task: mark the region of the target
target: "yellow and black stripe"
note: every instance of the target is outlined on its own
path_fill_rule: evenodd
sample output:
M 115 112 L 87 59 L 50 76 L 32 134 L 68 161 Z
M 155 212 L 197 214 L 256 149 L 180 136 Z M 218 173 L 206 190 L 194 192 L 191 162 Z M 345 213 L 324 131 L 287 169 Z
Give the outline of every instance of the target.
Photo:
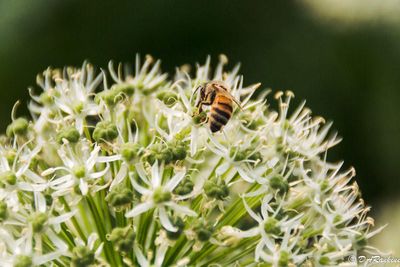
M 209 116 L 210 129 L 212 133 L 219 131 L 225 125 L 226 125 L 230 118 L 231 118 L 233 109 L 232 108 L 232 100 L 224 96 L 218 96 L 218 94 L 214 102 L 211 107 L 210 118 Z

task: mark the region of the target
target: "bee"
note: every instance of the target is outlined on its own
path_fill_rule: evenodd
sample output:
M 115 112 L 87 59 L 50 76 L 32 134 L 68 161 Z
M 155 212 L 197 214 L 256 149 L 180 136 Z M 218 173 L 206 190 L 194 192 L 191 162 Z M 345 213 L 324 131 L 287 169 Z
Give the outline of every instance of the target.
M 203 110 L 204 105 L 211 107 L 207 117 L 206 123 L 208 121 L 211 132 L 214 133 L 221 130 L 223 126 L 227 124 L 232 115 L 233 109 L 233 101 L 241 109 L 239 102 L 231 95 L 227 86 L 223 82 L 219 81 L 211 81 L 200 86 L 196 89 L 194 93 L 200 90 L 200 97 L 196 105 L 199 115 Z

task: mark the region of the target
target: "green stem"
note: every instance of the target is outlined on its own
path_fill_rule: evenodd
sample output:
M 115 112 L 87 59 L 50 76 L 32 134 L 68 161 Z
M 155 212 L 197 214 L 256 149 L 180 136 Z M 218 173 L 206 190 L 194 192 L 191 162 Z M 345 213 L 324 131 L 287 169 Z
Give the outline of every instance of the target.
M 106 234 L 105 230 L 103 226 L 103 222 L 100 216 L 97 208 L 93 198 L 89 195 L 85 197 L 85 199 L 94 218 L 94 221 L 100 238 L 104 244 L 104 252 L 108 262 L 113 266 L 118 266 L 114 257 L 115 255 L 113 250 L 112 245 L 106 238 Z
M 74 215 L 71 219 L 73 225 L 75 229 L 78 233 L 81 239 L 85 242 L 87 241 L 87 239 L 84 233 L 81 228 L 79 223 L 76 219 Z M 71 211 L 71 209 L 64 197 L 60 197 L 60 200 L 61 202 L 64 206 L 66 211 L 69 212 Z

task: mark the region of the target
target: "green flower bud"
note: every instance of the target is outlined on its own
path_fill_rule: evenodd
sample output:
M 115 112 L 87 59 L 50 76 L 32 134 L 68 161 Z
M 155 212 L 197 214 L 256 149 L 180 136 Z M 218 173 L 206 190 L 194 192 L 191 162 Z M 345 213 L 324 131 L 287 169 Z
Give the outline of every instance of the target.
M 175 232 L 171 232 L 167 230 L 166 229 L 167 235 L 167 237 L 171 240 L 176 240 L 180 237 L 183 232 L 183 231 L 185 228 L 185 224 L 182 219 L 181 217 L 177 217 L 173 218 L 170 218 L 172 225 L 179 229 Z
M 120 207 L 131 203 L 134 199 L 133 194 L 131 189 L 123 186 L 119 186 L 115 188 L 110 192 L 109 192 L 105 199 L 112 207 Z
M 207 196 L 213 198 L 220 200 L 224 200 L 225 198 L 229 196 L 229 189 L 227 185 L 223 181 L 219 182 L 218 181 L 216 178 L 213 178 L 213 179 L 206 181 L 204 185 L 204 191 Z
M 344 221 L 342 216 L 339 214 L 338 214 L 334 217 L 333 221 L 333 225 L 334 223 L 337 228 L 341 228 L 345 227 L 345 221 Z
M 204 242 L 208 241 L 212 235 L 214 231 L 214 228 L 203 223 L 199 223 L 193 227 L 193 231 L 196 233 L 197 237 L 198 240 Z
M 323 193 L 329 186 L 329 184 L 328 180 L 323 180 L 320 185 L 320 189 Z
M 172 148 L 173 158 L 175 160 L 183 160 L 185 159 L 187 155 L 187 151 L 186 146 L 184 143 L 178 143 L 177 145 Z
M 116 84 L 112 86 L 111 90 L 115 90 L 119 93 L 123 93 L 129 96 L 133 95 L 134 91 L 134 89 L 133 85 L 126 83 L 122 83 L 120 84 Z
M 316 229 L 312 228 L 308 228 L 306 229 L 302 232 L 302 236 L 305 240 L 306 239 L 317 236 L 318 235 L 322 234 L 323 230 L 322 228 L 318 228 Z
M 169 218 L 171 219 L 171 223 L 178 229 L 176 232 L 171 232 L 166 230 L 167 237 L 171 240 L 176 240 L 180 237 L 184 230 L 185 226 L 185 224 L 183 220 L 179 217 L 174 217 L 176 218 Z
M 354 244 L 355 248 L 359 250 L 363 249 L 368 243 L 367 238 L 363 235 L 358 234 L 356 237 Z
M 0 182 L 4 184 L 13 185 L 15 185 L 17 180 L 17 178 L 14 172 L 10 171 L 7 171 L 0 174 Z
M 127 253 L 131 252 L 133 247 L 134 242 L 136 235 L 133 229 L 129 226 L 122 228 L 121 227 L 115 228 L 112 231 L 107 237 L 108 240 L 112 242 L 115 250 L 120 252 Z
M 6 152 L 6 156 L 5 154 L 8 163 L 10 164 L 8 165 L 12 165 L 13 164 L 16 157 L 16 152 L 13 150 L 7 150 Z
M 111 141 L 115 139 L 118 135 L 118 131 L 116 126 L 114 123 L 106 121 L 102 121 L 98 123 L 97 124 L 94 131 L 93 132 L 93 137 L 96 142 Z
M 46 192 L 44 196 L 45 198 L 46 204 L 47 206 L 51 206 L 53 202 L 53 198 L 51 194 L 47 193 Z
M 7 203 L 3 201 L 0 201 L 0 222 L 5 221 L 3 220 L 7 219 L 8 215 L 7 207 Z
M 15 120 L 7 127 L 6 132 L 7 136 L 10 137 L 17 135 L 23 135 L 27 133 L 28 128 L 29 124 L 27 120 L 24 118 L 19 118 Z
M 53 89 L 52 89 L 44 91 L 41 95 L 40 93 L 39 99 L 40 97 L 40 103 L 44 105 L 50 105 L 54 103 L 54 97 L 56 97 L 60 95 L 59 92 L 58 92 Z
M 56 141 L 61 144 L 63 143 L 63 139 L 65 139 L 69 141 L 71 143 L 75 143 L 79 141 L 80 135 L 78 131 L 75 127 L 71 126 L 66 128 L 65 128 L 58 133 L 56 137 Z
M 172 149 L 168 147 L 164 144 L 160 143 L 158 143 L 151 145 L 149 148 L 149 154 L 147 159 L 150 164 L 153 164 L 156 160 L 160 161 L 164 161 L 166 163 L 170 163 L 173 159 L 174 158 L 173 151 Z
M 75 177 L 80 178 L 84 178 L 86 174 L 86 171 L 85 166 L 78 166 L 73 169 L 73 174 L 74 172 Z
M 185 128 L 175 135 L 174 138 L 177 142 L 182 142 L 183 144 L 183 140 L 189 135 L 190 135 L 191 131 L 191 127 L 187 127 Z
M 278 266 L 281 267 L 287 267 L 289 263 L 290 257 L 289 253 L 285 251 L 281 251 L 280 254 L 278 261 Z
M 54 100 L 53 96 L 46 91 L 41 94 L 40 93 L 39 99 L 40 97 L 40 102 L 44 105 L 51 105 L 54 101 Z
M 35 214 L 34 214 L 29 218 L 30 224 L 31 222 L 32 228 L 34 233 L 38 233 L 42 231 L 44 229 L 46 222 L 47 224 L 48 217 L 46 213 L 42 213 L 40 212 Z
M 124 99 L 127 95 L 129 95 L 133 94 L 133 92 L 133 87 L 126 87 L 122 87 L 119 85 L 115 85 L 109 90 L 103 91 L 97 94 L 95 98 L 95 101 L 98 105 L 100 102 L 100 100 L 102 100 L 109 106 L 113 106 Z M 131 90 L 129 88 L 132 88 L 132 92 Z
M 126 143 L 121 146 L 121 154 L 123 158 L 127 161 L 130 161 L 134 159 L 139 153 L 139 151 L 141 147 L 139 144 L 130 143 Z
M 324 256 L 322 256 L 321 258 L 320 256 L 319 263 L 321 265 L 330 265 L 330 259 L 328 257 Z
M 256 161 L 262 161 L 263 159 L 263 158 L 260 152 L 258 150 L 257 152 L 247 151 L 249 152 L 249 156 L 248 159 Z
M 276 219 L 272 217 L 269 217 L 264 223 L 264 229 L 266 233 L 274 235 L 279 235 L 281 234 L 281 230 L 279 226 L 278 225 L 279 221 Z
M 177 101 L 178 97 L 175 93 L 168 91 L 162 91 L 158 93 L 156 97 L 160 100 L 163 101 L 164 104 L 170 107 L 171 106 L 173 106 Z
M 178 195 L 186 195 L 192 192 L 194 186 L 193 182 L 189 179 L 185 179 L 174 189 L 174 193 Z
M 95 99 L 95 103 L 98 104 L 100 104 L 100 100 L 102 100 L 107 104 L 105 105 L 111 106 L 115 105 L 117 101 L 117 97 L 116 91 L 112 90 L 106 90 L 101 92 L 100 92 L 96 95 Z
M 75 112 L 76 113 L 78 114 L 82 112 L 84 108 L 84 103 L 80 102 L 76 104 L 73 109 Z
M 246 159 L 247 158 L 247 154 L 246 151 L 242 151 L 237 149 L 238 148 L 231 148 L 229 152 L 229 155 L 231 159 L 232 157 L 234 161 L 241 161 Z
M 91 250 L 84 246 L 81 246 L 73 248 L 72 265 L 72 266 L 77 267 L 86 267 L 91 265 L 95 263 L 95 254 Z
M 269 182 L 270 185 L 273 189 L 278 190 L 279 190 L 279 193 L 283 194 L 288 192 L 289 188 L 289 185 L 288 182 L 284 179 L 285 178 L 279 175 L 278 175 L 273 177 L 272 177 Z
M 161 203 L 166 202 L 170 200 L 171 200 L 172 196 L 171 192 L 167 191 L 163 191 L 165 190 L 161 187 L 159 187 L 155 189 L 153 195 L 153 201 L 158 204 Z
M 33 266 L 33 262 L 31 257 L 26 255 L 19 255 L 14 259 L 14 263 L 13 266 L 16 267 L 31 267 Z

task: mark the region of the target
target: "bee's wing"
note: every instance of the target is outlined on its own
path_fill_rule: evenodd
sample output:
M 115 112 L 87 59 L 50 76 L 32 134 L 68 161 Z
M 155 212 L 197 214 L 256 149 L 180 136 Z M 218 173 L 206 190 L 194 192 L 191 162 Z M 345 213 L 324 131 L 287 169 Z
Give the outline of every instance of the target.
M 232 99 L 239 108 L 243 111 L 243 107 L 241 105 L 238 101 L 239 100 L 236 100 L 231 94 Z
M 243 109 L 240 103 L 229 91 L 225 90 L 220 90 L 220 92 L 227 95 L 242 111 Z

